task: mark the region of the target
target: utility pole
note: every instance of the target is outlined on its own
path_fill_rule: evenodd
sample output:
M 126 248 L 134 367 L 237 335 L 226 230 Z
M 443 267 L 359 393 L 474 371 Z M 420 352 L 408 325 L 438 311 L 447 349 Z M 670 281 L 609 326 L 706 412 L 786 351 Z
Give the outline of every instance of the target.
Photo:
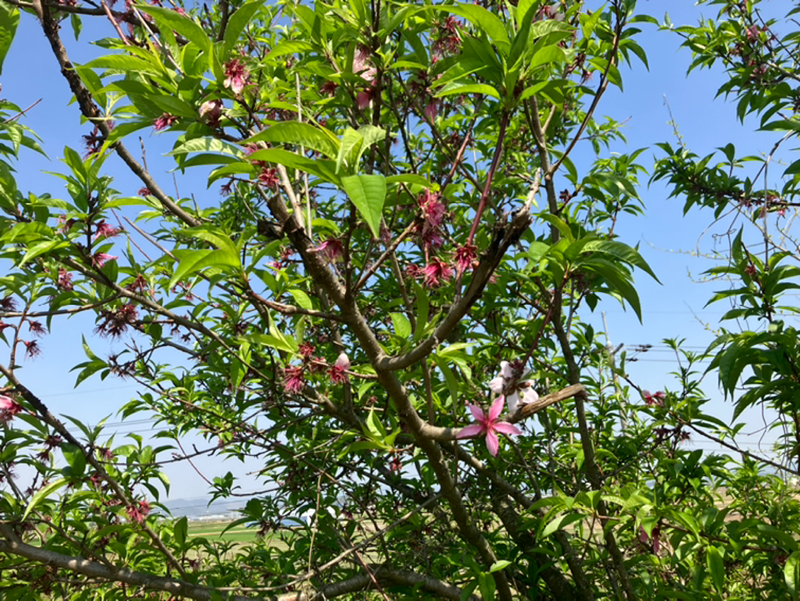
M 616 396 L 620 405 L 620 432 L 626 430 L 628 425 L 627 412 L 627 408 L 621 390 L 620 382 L 616 370 L 616 354 L 622 349 L 623 345 L 621 344 L 615 348 L 611 340 L 605 312 L 601 312 L 607 342 L 605 347 L 612 372 Z

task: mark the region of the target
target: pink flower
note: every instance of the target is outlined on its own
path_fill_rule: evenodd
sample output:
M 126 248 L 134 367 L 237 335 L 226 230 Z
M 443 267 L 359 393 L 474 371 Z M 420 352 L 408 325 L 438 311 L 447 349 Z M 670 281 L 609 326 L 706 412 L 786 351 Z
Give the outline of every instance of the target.
M 651 394 L 650 391 L 646 389 L 642 391 L 642 395 L 644 399 L 647 406 L 663 406 L 663 400 L 667 397 L 663 391 L 659 391 L 654 394 Z
M 7 421 L 22 410 L 21 404 L 19 404 L 10 397 L 4 395 L 0 395 L 0 421 Z
M 467 244 L 464 246 L 456 248 L 453 254 L 453 258 L 455 262 L 455 269 L 457 274 L 461 275 L 468 270 L 472 270 L 477 264 L 477 247 L 472 244 Z
M 370 61 L 370 52 L 369 48 L 362 46 L 357 51 L 353 59 L 353 73 L 361 76 L 366 81 L 373 82 L 377 74 L 377 71 Z
M 160 131 L 169 127 L 176 121 L 177 121 L 178 117 L 168 113 L 164 113 L 154 121 L 154 128 L 156 131 Z
M 71 273 L 62 268 L 60 268 L 58 272 L 57 281 L 57 286 L 61 289 L 69 291 L 73 290 L 72 275 Z
M 329 238 L 321 243 L 311 251 L 313 252 L 320 253 L 327 261 L 334 261 L 341 257 L 343 253 L 343 247 L 340 241 L 335 238 Z
M 106 262 L 111 261 L 115 261 L 119 257 L 111 255 L 107 253 L 96 253 L 92 258 L 93 264 L 97 267 L 102 268 Z
M 216 128 L 220 126 L 220 121 L 222 114 L 223 105 L 222 101 L 218 99 L 215 99 L 204 102 L 201 106 L 199 112 L 201 119 L 205 120 L 208 125 L 213 128 Z
M 424 114 L 430 121 L 434 121 L 438 113 L 438 102 L 434 100 L 427 104 L 424 110 Z
M 143 187 L 138 190 L 137 194 L 140 196 L 144 197 L 148 196 L 152 194 L 148 187 Z
M 433 288 L 440 286 L 444 282 L 452 278 L 453 274 L 452 268 L 439 258 L 434 257 L 421 271 L 426 286 Z
M 441 195 L 437 192 L 432 192 L 427 190 L 416 200 L 421 210 L 425 223 L 425 227 L 436 228 L 442 224 L 446 211 L 446 207 L 440 199 Z
M 300 393 L 303 389 L 304 385 L 303 376 L 303 368 L 295 366 L 291 366 L 284 369 L 284 379 L 283 383 L 285 392 L 292 394 Z
M 486 437 L 486 445 L 491 455 L 496 456 L 498 452 L 499 444 L 497 433 L 520 435 L 521 431 L 515 426 L 506 422 L 499 422 L 498 417 L 503 408 L 504 402 L 504 397 L 500 396 L 493 403 L 487 415 L 479 406 L 470 403 L 469 408 L 476 421 L 476 423 L 461 429 L 457 435 L 457 439 L 468 438 L 483 435 Z
M 363 110 L 368 108 L 374 96 L 375 92 L 375 88 L 371 86 L 368 90 L 359 92 L 357 95 L 357 104 L 359 109 Z
M 137 502 L 133 505 L 126 507 L 126 512 L 130 520 L 140 524 L 144 523 L 146 518 L 149 514 L 151 508 L 147 499 L 140 502 Z
M 520 404 L 527 404 L 535 402 L 539 400 L 539 395 L 533 388 L 530 382 L 520 381 L 525 375 L 523 371 L 524 368 L 520 360 L 512 363 L 505 361 L 500 362 L 501 373 L 487 384 L 493 393 L 502 395 L 507 399 L 510 413 L 516 412 Z
M 236 94 L 240 94 L 244 88 L 249 82 L 249 71 L 245 68 L 244 63 L 235 58 L 225 64 L 225 75 L 224 86 L 229 88 Z
M 259 183 L 263 186 L 275 190 L 280 182 L 277 169 L 273 168 L 263 168 L 261 173 L 259 174 L 258 179 Z
M 330 369 L 329 373 L 331 380 L 334 384 L 342 384 L 348 380 L 347 370 L 349 370 L 351 364 L 349 358 L 346 353 L 341 352 L 334 365 Z
M 122 230 L 121 228 L 117 228 L 110 225 L 104 220 L 101 220 L 96 226 L 96 231 L 94 239 L 96 240 L 104 238 L 110 238 L 118 235 Z

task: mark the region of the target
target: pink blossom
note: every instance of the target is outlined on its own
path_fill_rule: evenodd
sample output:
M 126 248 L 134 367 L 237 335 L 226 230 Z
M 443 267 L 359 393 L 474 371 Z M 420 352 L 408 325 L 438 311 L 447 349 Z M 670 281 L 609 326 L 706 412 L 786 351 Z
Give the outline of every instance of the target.
M 424 284 L 430 288 L 434 288 L 440 286 L 444 282 L 452 278 L 453 274 L 452 268 L 439 258 L 435 257 L 431 259 L 431 260 L 421 272 L 424 279 Z
M 369 48 L 362 46 L 357 51 L 353 59 L 353 73 L 362 77 L 365 81 L 374 82 L 374 80 L 377 75 L 377 71 L 370 61 L 370 52 Z
M 7 421 L 22 410 L 22 406 L 15 401 L 10 397 L 4 395 L 0 395 L 0 421 Z
M 57 281 L 57 286 L 61 289 L 69 291 L 73 290 L 72 275 L 71 273 L 62 268 L 60 268 L 58 272 Z
M 453 254 L 453 258 L 455 262 L 455 269 L 457 274 L 461 275 L 465 272 L 474 268 L 478 264 L 477 257 L 477 247 L 472 244 L 466 244 L 466 245 L 456 248 Z
M 498 432 L 507 435 L 520 435 L 521 431 L 515 426 L 509 423 L 498 421 L 498 417 L 503 408 L 504 402 L 504 398 L 501 396 L 496 399 L 491 406 L 487 415 L 479 406 L 470 403 L 469 408 L 476 421 L 477 422 L 460 430 L 457 435 L 457 439 L 468 438 L 483 435 L 486 437 L 486 445 L 491 455 L 496 456 L 499 448 Z
M 157 132 L 165 129 L 171 126 L 179 117 L 172 115 L 168 113 L 164 113 L 154 121 L 154 128 Z
M 644 399 L 647 406 L 663 406 L 663 400 L 667 397 L 663 391 L 659 391 L 653 394 L 650 393 L 650 391 L 646 389 L 642 391 L 642 395 Z
M 341 352 L 335 363 L 330 369 L 329 374 L 333 383 L 337 384 L 341 384 L 347 381 L 348 377 L 347 372 L 349 369 L 351 364 L 349 358 L 346 353 Z
M 218 99 L 215 99 L 204 102 L 200 107 L 199 112 L 201 119 L 204 119 L 209 126 L 213 128 L 216 128 L 220 126 L 220 121 L 222 114 L 223 105 L 222 101 Z
M 303 376 L 303 368 L 295 366 L 291 366 L 284 369 L 284 379 L 283 383 L 285 392 L 292 394 L 300 393 L 303 389 L 304 385 Z
M 144 501 L 137 502 L 133 505 L 126 507 L 126 512 L 130 520 L 140 524 L 144 523 L 147 516 L 149 515 L 151 508 L 147 500 L 142 500 Z
M 240 94 L 246 85 L 249 84 L 249 72 L 245 67 L 244 63 L 237 59 L 231 59 L 225 66 L 225 75 L 224 86 L 229 88 L 236 94 Z
M 357 104 L 359 109 L 363 110 L 368 108 L 374 96 L 375 92 L 375 88 L 371 86 L 368 90 L 359 92 L 357 95 Z
M 96 226 L 96 231 L 94 239 L 96 240 L 104 238 L 110 238 L 118 235 L 123 229 L 109 225 L 105 220 L 101 220 Z
M 427 190 L 416 200 L 419 206 L 427 227 L 436 228 L 442 224 L 446 211 L 446 206 L 440 199 L 441 197 L 440 193 Z
M 263 186 L 272 189 L 276 189 L 280 181 L 279 178 L 277 169 L 273 168 L 263 168 L 261 173 L 259 174 L 258 179 L 259 183 Z
M 311 250 L 313 252 L 320 253 L 327 261 L 334 261 L 340 258 L 343 253 L 343 247 L 340 241 L 335 238 L 329 238 Z
M 111 255 L 107 253 L 96 253 L 92 258 L 93 264 L 97 267 L 102 268 L 106 262 L 111 261 L 115 261 L 119 257 Z
M 512 363 L 505 361 L 501 361 L 500 366 L 501 370 L 499 375 L 492 379 L 488 384 L 489 388 L 493 393 L 502 395 L 507 399 L 510 413 L 515 413 L 521 404 L 526 404 L 533 403 L 539 400 L 539 395 L 533 388 L 531 383 L 526 381 L 519 381 L 526 376 L 523 372 L 524 368 L 521 361 L 516 361 Z
M 137 194 L 140 196 L 144 197 L 148 196 L 152 194 L 148 187 L 143 187 L 138 190 Z
M 435 120 L 438 114 L 438 101 L 433 100 L 427 104 L 424 110 L 424 113 L 428 120 L 433 121 Z

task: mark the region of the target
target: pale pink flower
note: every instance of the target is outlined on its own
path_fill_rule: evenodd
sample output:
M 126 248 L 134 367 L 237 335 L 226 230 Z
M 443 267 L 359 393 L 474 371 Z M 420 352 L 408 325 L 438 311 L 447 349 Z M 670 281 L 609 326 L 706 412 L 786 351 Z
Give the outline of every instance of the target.
M 347 381 L 348 377 L 347 372 L 349 369 L 351 364 L 349 358 L 346 353 L 341 352 L 334 365 L 330 369 L 329 374 L 333 383 L 337 384 L 341 384 Z
M 220 126 L 220 119 L 222 115 L 223 105 L 222 101 L 218 99 L 215 99 L 204 102 L 200 107 L 199 112 L 201 119 L 205 120 L 210 127 L 215 128 Z
M 224 86 L 229 88 L 236 94 L 240 94 L 246 85 L 249 84 L 249 71 L 245 68 L 244 63 L 235 58 L 225 64 L 225 75 Z
M 491 380 L 488 384 L 491 391 L 496 394 L 504 395 L 508 402 L 509 412 L 513 414 L 521 404 L 527 404 L 535 402 L 539 400 L 539 395 L 532 387 L 530 382 L 520 381 L 524 376 L 521 362 L 516 362 L 512 364 L 506 361 L 501 361 L 500 365 L 501 369 L 500 374 Z
M 480 407 L 474 404 L 470 404 L 469 408 L 476 421 L 476 423 L 463 428 L 458 432 L 457 437 L 459 439 L 485 435 L 487 448 L 491 455 L 496 456 L 498 452 L 499 446 L 498 432 L 507 435 L 520 435 L 521 431 L 515 426 L 509 423 L 497 421 L 503 407 L 505 399 L 501 396 L 494 401 L 489 410 L 488 414 L 483 411 Z
M 438 113 L 438 102 L 434 100 L 428 103 L 425 108 L 424 111 L 425 116 L 431 121 L 435 120 Z

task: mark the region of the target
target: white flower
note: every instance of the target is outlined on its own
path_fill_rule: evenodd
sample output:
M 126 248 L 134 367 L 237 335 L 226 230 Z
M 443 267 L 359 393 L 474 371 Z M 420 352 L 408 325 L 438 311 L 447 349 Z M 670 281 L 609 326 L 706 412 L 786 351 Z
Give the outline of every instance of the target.
M 500 363 L 500 373 L 487 384 L 493 393 L 501 395 L 505 393 L 508 406 L 509 412 L 513 414 L 521 404 L 527 404 L 535 402 L 539 400 L 539 396 L 529 382 L 520 382 L 528 373 L 521 376 L 517 375 L 511 365 L 507 360 Z M 507 389 L 511 386 L 511 390 Z

